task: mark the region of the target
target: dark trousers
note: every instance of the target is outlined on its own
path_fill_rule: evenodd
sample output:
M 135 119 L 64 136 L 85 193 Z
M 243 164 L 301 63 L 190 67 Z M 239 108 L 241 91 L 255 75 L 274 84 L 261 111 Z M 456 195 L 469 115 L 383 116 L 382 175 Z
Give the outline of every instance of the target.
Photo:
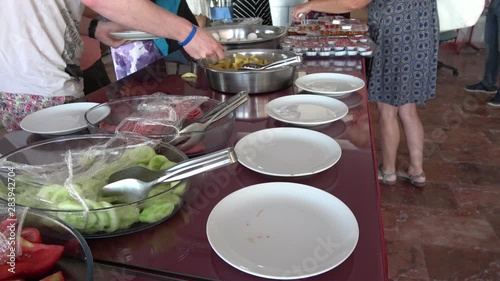
M 495 86 L 498 78 L 499 69 L 500 65 L 500 47 L 500 0 L 492 0 L 488 8 L 485 25 L 485 37 L 484 39 L 486 48 L 487 56 L 486 54 L 485 70 L 483 80 L 481 81 L 483 85 L 489 88 Z
M 86 95 L 95 91 L 110 84 L 111 82 L 106 70 L 105 66 L 101 59 L 100 59 L 90 67 L 83 71 L 84 87 L 84 91 L 85 95 Z

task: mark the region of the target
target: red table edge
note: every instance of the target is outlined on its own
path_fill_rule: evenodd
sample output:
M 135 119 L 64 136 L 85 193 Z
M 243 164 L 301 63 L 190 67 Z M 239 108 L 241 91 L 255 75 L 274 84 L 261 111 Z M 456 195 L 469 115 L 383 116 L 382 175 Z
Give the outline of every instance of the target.
M 377 205 L 379 217 L 380 236 L 382 249 L 381 250 L 382 255 L 383 253 L 383 257 L 384 267 L 383 265 L 384 276 L 386 280 L 389 280 L 388 273 L 388 263 L 386 246 L 385 239 L 383 223 L 381 205 L 380 184 L 378 178 L 378 168 L 376 158 L 375 141 L 374 143 L 373 133 L 372 118 L 370 109 L 369 100 L 367 100 L 367 110 L 370 133 L 371 144 L 372 154 L 374 166 L 374 174 L 377 179 L 376 181 L 377 197 Z M 362 60 L 362 69 L 366 70 L 366 60 Z M 365 71 L 365 81 L 368 81 L 368 76 Z M 366 85 L 367 89 L 367 96 L 368 94 L 368 85 Z

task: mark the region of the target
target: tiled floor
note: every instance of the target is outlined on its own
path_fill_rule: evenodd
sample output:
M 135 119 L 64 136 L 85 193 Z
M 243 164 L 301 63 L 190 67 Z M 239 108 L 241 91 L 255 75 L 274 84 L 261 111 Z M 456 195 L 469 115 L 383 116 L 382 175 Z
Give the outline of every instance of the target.
M 382 198 L 382 211 L 387 247 L 390 280 L 397 281 L 493 281 L 500 280 L 500 109 L 487 107 L 486 102 L 492 96 L 488 95 L 466 93 L 462 87 L 480 81 L 483 70 L 484 51 L 479 52 L 471 48 L 462 49 L 460 55 L 456 55 L 452 49 L 443 47 L 440 54 L 440 59 L 459 68 L 460 74 L 455 78 L 448 69 L 440 69 L 438 77 L 438 96 L 419 110 L 426 133 L 425 158 L 424 167 L 428 180 L 427 187 L 418 189 L 399 183 L 392 187 L 381 186 Z M 403 165 L 408 153 L 403 139 L 400 148 L 400 164 Z M 372 106 L 375 137 L 375 143 L 378 145 L 376 109 Z M 112 80 L 114 80 L 110 59 L 107 55 L 104 60 L 107 64 Z
M 419 110 L 425 129 L 424 167 L 428 180 L 427 187 L 419 189 L 400 183 L 390 187 L 381 185 L 382 201 L 382 212 L 387 248 L 390 279 L 395 281 L 452 280 L 488 281 L 500 280 L 500 109 L 484 105 L 492 95 L 465 93 L 463 86 L 481 81 L 485 56 L 483 51 L 479 52 L 469 47 L 463 48 L 458 56 L 450 47 L 442 46 L 440 54 L 440 60 L 456 66 L 460 73 L 458 77 L 454 77 L 449 69 L 439 69 L 437 97 Z M 402 134 L 399 164 L 404 165 L 408 155 Z M 372 113 L 375 127 L 377 127 L 376 108 L 372 106 Z M 378 133 L 374 142 L 378 144 Z

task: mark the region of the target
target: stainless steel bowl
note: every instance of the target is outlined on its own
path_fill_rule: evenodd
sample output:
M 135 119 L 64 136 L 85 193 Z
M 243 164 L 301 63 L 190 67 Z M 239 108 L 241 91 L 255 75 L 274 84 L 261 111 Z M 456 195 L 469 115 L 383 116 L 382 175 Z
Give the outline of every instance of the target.
M 220 40 L 220 42 L 227 50 L 240 49 L 279 49 L 281 38 L 286 35 L 287 29 L 283 27 L 260 25 L 233 25 L 231 26 L 217 26 L 204 28 L 212 34 L 217 33 L 221 39 L 238 38 L 238 39 L 247 38 L 250 33 L 254 33 L 260 38 L 256 40 L 240 41 L 226 41 Z
M 225 18 L 223 19 L 215 20 L 211 22 L 209 26 L 211 27 L 220 26 L 225 26 L 246 25 L 262 25 L 264 19 L 260 18 Z
M 223 70 L 210 68 L 212 61 L 204 59 L 197 62 L 201 67 L 205 69 L 207 76 L 209 87 L 215 90 L 226 93 L 237 93 L 243 90 L 250 94 L 254 94 L 271 92 L 283 89 L 292 85 L 296 69 L 296 65 L 291 65 L 273 69 L 261 70 Z M 261 58 L 265 58 L 271 62 L 287 58 L 297 56 L 294 52 L 276 49 L 248 49 L 246 50 L 233 50 L 225 52 L 225 58 L 231 58 L 238 54 L 245 55 L 255 55 Z

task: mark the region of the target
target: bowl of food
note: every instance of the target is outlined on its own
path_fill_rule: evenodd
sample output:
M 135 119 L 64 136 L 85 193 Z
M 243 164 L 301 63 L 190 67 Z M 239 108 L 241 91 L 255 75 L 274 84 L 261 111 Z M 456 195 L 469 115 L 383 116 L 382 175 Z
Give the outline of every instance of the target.
M 296 65 L 288 65 L 271 69 L 257 70 L 249 70 L 240 68 L 245 64 L 250 63 L 265 65 L 280 60 L 296 57 L 297 53 L 278 49 L 240 49 L 236 50 L 226 51 L 224 59 L 214 63 L 207 59 L 201 59 L 198 63 L 206 72 L 209 87 L 218 91 L 228 93 L 236 93 L 241 91 L 245 91 L 251 94 L 265 93 L 280 90 L 288 87 L 292 85 L 296 70 Z
M 190 179 L 158 185 L 149 192 L 146 199 L 124 204 L 113 197 L 102 196 L 101 188 L 107 184 L 108 177 L 115 172 L 131 166 L 144 166 L 152 170 L 165 169 L 187 159 L 184 153 L 171 145 L 134 134 L 125 134 L 107 135 L 89 134 L 54 138 L 28 145 L 0 157 L 0 200 L 7 202 L 14 196 L 18 206 L 25 206 L 59 218 L 77 230 L 86 238 L 96 238 L 117 236 L 139 231 L 151 227 L 169 219 L 179 210 L 184 201 L 186 192 L 189 187 Z M 15 190 L 9 190 L 9 183 L 15 180 Z
M 1 254 L 7 255 L 7 263 L 0 265 L 0 280 L 55 280 L 78 281 L 88 281 L 93 280 L 93 257 L 85 239 L 79 232 L 59 219 L 39 211 L 20 207 L 16 207 L 16 228 L 12 228 L 13 216 L 0 222 L 0 232 L 6 237 L 15 237 L 18 246 L 17 253 L 15 248 Z M 5 205 L 5 210 L 9 209 Z
M 89 131 L 93 134 L 115 134 L 121 132 L 133 132 L 153 139 L 157 139 L 168 143 L 174 141 L 178 136 L 179 130 L 193 122 L 222 102 L 199 96 L 180 96 L 152 95 L 150 96 L 140 96 L 121 98 L 103 103 L 88 110 L 84 115 Z M 204 132 L 192 131 L 187 137 L 196 137 L 199 141 L 195 144 L 187 146 L 176 144 L 177 148 L 181 149 L 188 156 L 197 156 L 218 150 L 226 145 L 234 127 L 235 113 L 233 112 L 210 125 Z
M 281 38 L 286 35 L 287 30 L 283 27 L 260 25 L 221 25 L 204 28 L 211 33 L 213 37 L 221 43 L 227 50 L 240 49 L 278 49 L 280 44 Z

